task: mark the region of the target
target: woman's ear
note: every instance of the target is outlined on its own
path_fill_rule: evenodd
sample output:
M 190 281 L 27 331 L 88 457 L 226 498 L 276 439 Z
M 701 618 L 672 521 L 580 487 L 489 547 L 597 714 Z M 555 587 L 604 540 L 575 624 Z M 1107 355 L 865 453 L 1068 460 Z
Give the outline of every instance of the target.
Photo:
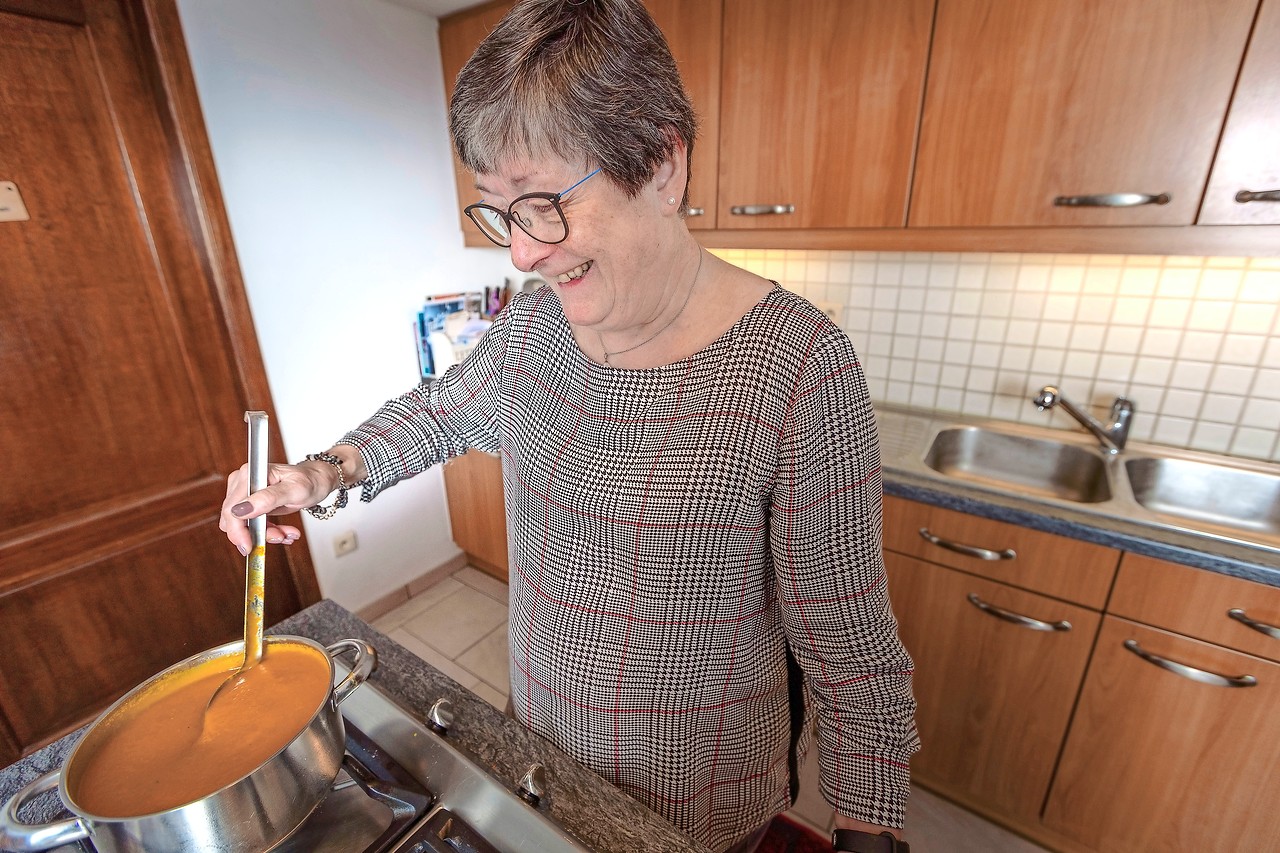
M 655 170 L 653 184 L 662 208 L 677 213 L 682 208 L 687 185 L 687 148 L 679 137 L 673 134 L 671 149 Z

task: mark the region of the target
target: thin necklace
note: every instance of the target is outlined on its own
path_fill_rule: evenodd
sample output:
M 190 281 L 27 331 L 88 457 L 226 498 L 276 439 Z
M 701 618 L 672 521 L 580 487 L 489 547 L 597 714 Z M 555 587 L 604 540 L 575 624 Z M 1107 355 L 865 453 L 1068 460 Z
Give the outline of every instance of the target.
M 700 273 L 704 252 L 700 246 L 698 265 L 682 306 L 676 314 L 656 332 L 646 339 L 626 349 L 610 352 L 605 347 L 602 336 L 598 333 L 604 358 L 604 366 L 611 367 L 610 360 L 612 356 L 628 353 L 646 345 L 651 342 L 668 329 L 682 314 L 689 302 Z

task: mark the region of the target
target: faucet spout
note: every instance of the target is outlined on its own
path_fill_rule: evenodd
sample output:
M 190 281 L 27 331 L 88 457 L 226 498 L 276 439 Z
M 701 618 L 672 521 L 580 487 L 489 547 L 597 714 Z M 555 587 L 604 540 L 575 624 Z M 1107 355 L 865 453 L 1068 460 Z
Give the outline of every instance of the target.
M 1101 424 L 1087 412 L 1073 403 L 1054 386 L 1044 386 L 1032 400 L 1041 412 L 1059 405 L 1072 417 L 1097 438 L 1101 446 L 1107 453 L 1116 454 L 1124 449 L 1131 423 L 1134 409 L 1132 403 L 1126 398 L 1122 396 L 1115 399 L 1111 408 L 1109 419 L 1110 423 L 1106 425 Z

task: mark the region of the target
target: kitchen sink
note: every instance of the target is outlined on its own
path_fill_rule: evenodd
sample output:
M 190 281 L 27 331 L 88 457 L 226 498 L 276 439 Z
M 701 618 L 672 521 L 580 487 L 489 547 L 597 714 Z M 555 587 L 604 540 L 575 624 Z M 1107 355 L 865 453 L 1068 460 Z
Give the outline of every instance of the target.
M 1280 475 L 1247 469 L 1176 458 L 1139 457 L 1126 460 L 1125 469 L 1134 498 L 1139 504 L 1151 512 L 1201 524 L 1262 535 L 1273 540 L 1280 540 Z
M 1012 489 L 1025 494 L 1080 503 L 1101 503 L 1113 498 L 1106 463 L 1099 452 L 1079 445 L 972 426 L 946 428 L 937 433 L 923 459 L 925 465 L 937 472 L 951 478 L 978 484 Z

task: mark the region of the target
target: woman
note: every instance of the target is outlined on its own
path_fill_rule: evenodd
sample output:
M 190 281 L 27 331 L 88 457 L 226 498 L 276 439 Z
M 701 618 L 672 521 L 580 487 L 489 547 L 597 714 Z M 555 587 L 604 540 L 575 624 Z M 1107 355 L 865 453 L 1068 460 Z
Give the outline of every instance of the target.
M 880 554 L 880 472 L 873 416 L 860 366 L 846 336 L 811 304 L 700 249 L 682 220 L 695 120 L 664 38 L 637 0 L 530 0 L 518 4 L 478 49 L 459 76 L 449 118 L 454 145 L 476 180 L 478 200 L 466 213 L 523 270 L 539 273 L 549 284 L 512 302 L 468 358 L 439 379 L 390 402 L 325 453 L 270 468 L 269 486 L 246 500 L 245 472 L 231 475 L 221 525 L 241 551 L 248 547 L 245 518 L 306 508 L 323 518 L 335 510 L 318 506 L 336 488 L 341 506 L 349 483 L 362 483 L 362 500 L 471 447 L 501 454 L 510 546 L 511 700 L 517 718 L 714 850 L 752 850 L 770 819 L 793 802 L 796 764 L 816 717 L 823 794 L 837 810 L 837 826 L 867 832 L 840 838 L 846 849 L 888 850 L 903 823 L 909 757 L 916 749 L 909 659 L 897 639 Z M 300 530 L 272 524 L 268 538 L 292 544 Z

